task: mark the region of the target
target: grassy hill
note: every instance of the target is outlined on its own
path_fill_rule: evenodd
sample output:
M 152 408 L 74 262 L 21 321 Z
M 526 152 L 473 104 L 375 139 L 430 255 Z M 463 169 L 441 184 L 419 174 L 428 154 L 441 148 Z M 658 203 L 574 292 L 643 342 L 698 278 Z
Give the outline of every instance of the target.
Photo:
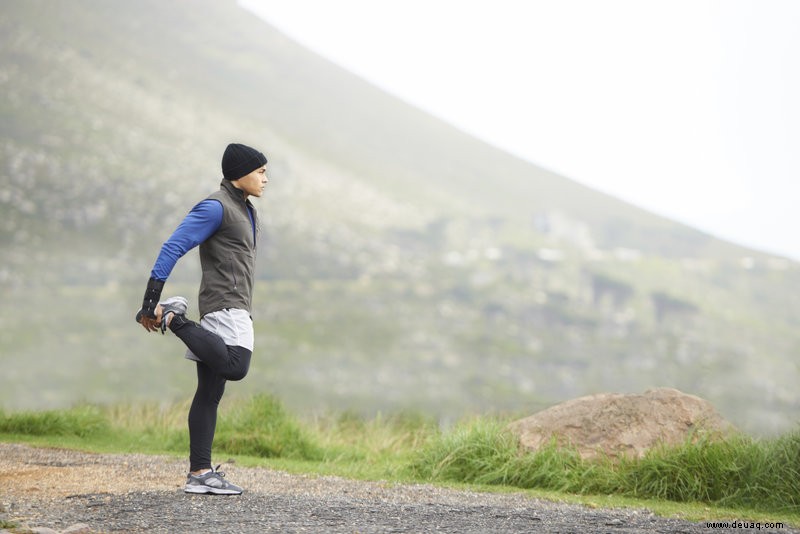
M 671 386 L 708 398 L 729 418 L 750 431 L 778 432 L 796 424 L 800 309 L 798 264 L 730 244 L 614 199 L 504 153 L 392 97 L 295 44 L 232 2 L 121 2 L 91 1 L 51 2 L 9 1 L 0 20 L 0 81 L 5 97 L 0 103 L 0 284 L 2 288 L 0 353 L 5 369 L 0 405 L 9 408 L 59 406 L 83 399 L 101 402 L 129 398 L 182 398 L 190 393 L 193 377 L 176 340 L 143 335 L 131 319 L 160 245 L 192 205 L 217 187 L 220 154 L 228 141 L 246 142 L 267 152 L 272 179 L 265 198 L 257 201 L 263 220 L 256 311 L 258 348 L 251 376 L 232 392 L 273 391 L 292 405 L 308 409 L 335 407 L 367 411 L 415 408 L 450 418 L 471 411 L 530 411 L 573 396 L 600 391 L 638 391 L 655 386 Z M 172 275 L 166 292 L 194 295 L 199 274 L 194 253 Z

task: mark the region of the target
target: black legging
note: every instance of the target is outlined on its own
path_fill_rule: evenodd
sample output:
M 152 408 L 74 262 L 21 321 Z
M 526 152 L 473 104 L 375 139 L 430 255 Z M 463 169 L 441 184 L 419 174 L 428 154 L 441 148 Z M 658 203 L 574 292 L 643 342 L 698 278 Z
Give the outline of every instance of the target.
M 190 440 L 190 472 L 211 468 L 211 451 L 216 426 L 217 410 L 228 380 L 237 381 L 245 377 L 249 369 L 252 352 L 244 347 L 226 345 L 218 335 L 204 329 L 198 324 L 179 315 L 174 315 L 169 326 L 172 331 L 201 361 L 197 363 L 198 386 L 188 416 L 188 421 Z

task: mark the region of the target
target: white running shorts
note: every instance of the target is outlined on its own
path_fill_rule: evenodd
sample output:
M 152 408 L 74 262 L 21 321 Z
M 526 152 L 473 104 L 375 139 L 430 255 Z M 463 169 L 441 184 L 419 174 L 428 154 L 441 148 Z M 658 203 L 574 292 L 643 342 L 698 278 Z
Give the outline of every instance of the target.
M 220 336 L 226 345 L 244 347 L 252 352 L 254 346 L 254 332 L 252 320 L 249 313 L 242 309 L 230 308 L 209 313 L 204 316 L 199 323 L 201 327 Z M 195 361 L 201 360 L 188 349 L 185 358 Z

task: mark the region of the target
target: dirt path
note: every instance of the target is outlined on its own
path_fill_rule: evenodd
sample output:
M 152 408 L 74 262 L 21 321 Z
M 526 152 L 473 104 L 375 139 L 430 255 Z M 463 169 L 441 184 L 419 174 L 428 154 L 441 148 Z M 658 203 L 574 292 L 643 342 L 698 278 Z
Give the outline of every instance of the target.
M 247 489 L 241 497 L 220 497 L 185 494 L 181 491 L 185 462 L 159 456 L 95 454 L 0 443 L 0 518 L 31 527 L 46 527 L 60 533 L 84 525 L 82 532 L 215 533 L 316 532 L 334 533 L 423 532 L 483 533 L 525 532 L 708 533 L 715 531 L 705 525 L 658 517 L 645 510 L 602 509 L 538 500 L 520 493 L 502 495 L 451 490 L 427 485 L 401 485 L 347 480 L 342 478 L 293 475 L 268 469 L 227 466 L 228 478 Z M 775 532 L 800 532 L 784 528 Z

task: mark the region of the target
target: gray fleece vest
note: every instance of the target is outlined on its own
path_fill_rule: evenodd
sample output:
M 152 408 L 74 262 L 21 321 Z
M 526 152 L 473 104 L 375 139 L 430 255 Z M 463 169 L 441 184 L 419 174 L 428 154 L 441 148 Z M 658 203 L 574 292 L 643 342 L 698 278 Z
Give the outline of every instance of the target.
M 229 308 L 238 308 L 251 312 L 251 306 L 255 268 L 256 246 L 256 233 L 259 227 L 256 212 L 249 200 L 245 200 L 242 191 L 238 190 L 227 180 L 223 180 L 220 189 L 207 198 L 221 202 L 223 209 L 223 216 L 220 228 L 199 247 L 202 272 L 202 277 L 199 295 L 199 310 L 201 317 L 209 313 Z M 252 209 L 253 219 L 252 223 L 248 213 L 248 207 Z

